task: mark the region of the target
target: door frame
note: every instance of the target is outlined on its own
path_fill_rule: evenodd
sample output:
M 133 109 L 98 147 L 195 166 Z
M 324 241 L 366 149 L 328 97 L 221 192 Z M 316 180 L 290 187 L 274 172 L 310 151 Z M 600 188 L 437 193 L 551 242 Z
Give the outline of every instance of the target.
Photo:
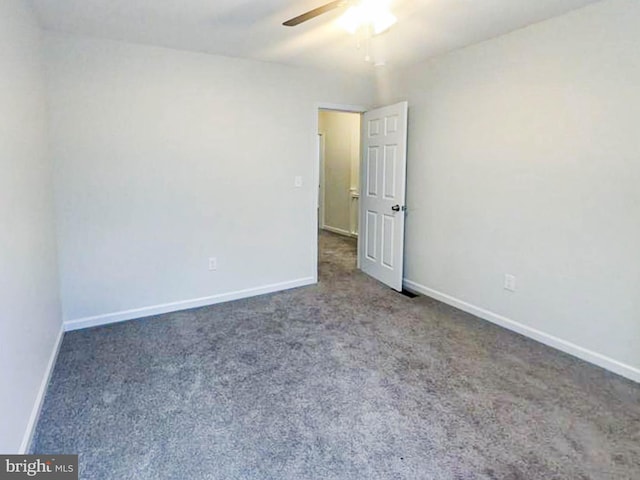
M 319 212 L 319 196 L 317 193 L 320 187 L 320 146 L 319 123 L 319 112 L 322 110 L 327 110 L 351 113 L 357 113 L 361 115 L 361 137 L 360 141 L 362 141 L 362 115 L 372 107 L 360 105 L 340 104 L 319 102 L 314 105 L 313 118 L 315 145 L 315 158 L 313 170 L 313 185 L 317 187 L 313 208 L 312 218 L 315 218 L 313 236 L 313 267 L 314 283 L 318 283 L 318 270 L 319 266 L 318 255 L 318 232 L 320 223 Z M 360 148 L 360 164 L 362 167 L 362 151 Z M 359 255 L 357 255 L 358 263 L 357 267 L 359 268 Z M 360 243 L 358 239 L 358 248 L 360 248 Z M 360 213 L 358 211 L 358 219 Z
M 318 203 L 319 201 L 318 210 L 318 228 L 320 229 L 324 227 L 325 223 L 325 214 L 324 210 L 325 198 L 325 170 L 325 150 L 326 132 L 318 132 L 319 150 L 319 182 Z

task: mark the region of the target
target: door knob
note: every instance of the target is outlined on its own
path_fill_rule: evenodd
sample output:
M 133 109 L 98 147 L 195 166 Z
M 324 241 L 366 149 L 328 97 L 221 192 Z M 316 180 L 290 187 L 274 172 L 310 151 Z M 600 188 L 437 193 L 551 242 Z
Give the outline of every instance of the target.
M 401 208 L 400 205 L 395 205 L 391 207 L 392 211 L 397 212 L 399 212 Z

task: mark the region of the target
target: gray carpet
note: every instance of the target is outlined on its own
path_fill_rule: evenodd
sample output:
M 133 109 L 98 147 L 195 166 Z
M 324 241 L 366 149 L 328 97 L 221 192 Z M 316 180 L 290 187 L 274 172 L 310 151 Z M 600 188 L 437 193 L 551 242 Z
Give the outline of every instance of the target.
M 37 429 L 33 451 L 40 453 L 79 453 L 83 479 L 368 479 L 640 479 L 640 386 L 425 297 L 410 299 L 392 291 L 355 270 L 354 241 L 326 233 L 321 234 L 321 280 L 319 285 L 271 295 L 66 334 Z

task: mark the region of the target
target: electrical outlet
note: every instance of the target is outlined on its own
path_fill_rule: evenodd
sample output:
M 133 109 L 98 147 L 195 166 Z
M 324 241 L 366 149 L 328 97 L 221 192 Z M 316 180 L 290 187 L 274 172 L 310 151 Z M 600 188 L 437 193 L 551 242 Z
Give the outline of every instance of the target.
M 294 186 L 297 188 L 299 188 L 303 186 L 303 178 L 300 176 L 296 176 L 294 179 Z
M 504 279 L 504 289 L 513 292 L 517 291 L 516 290 L 516 277 L 513 275 L 509 274 L 505 274 Z
M 208 265 L 209 263 L 209 269 L 210 271 L 214 271 L 217 270 L 217 258 L 215 257 L 210 257 L 209 260 Z

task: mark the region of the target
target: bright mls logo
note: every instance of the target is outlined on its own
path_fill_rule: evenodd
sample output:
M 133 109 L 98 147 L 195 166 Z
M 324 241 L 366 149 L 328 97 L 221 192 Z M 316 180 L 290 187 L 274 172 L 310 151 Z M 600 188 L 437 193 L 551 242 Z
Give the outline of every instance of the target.
M 51 480 L 78 480 L 78 455 L 55 455 L 51 456 L 39 455 L 0 455 L 0 480 L 38 479 L 45 478 Z

